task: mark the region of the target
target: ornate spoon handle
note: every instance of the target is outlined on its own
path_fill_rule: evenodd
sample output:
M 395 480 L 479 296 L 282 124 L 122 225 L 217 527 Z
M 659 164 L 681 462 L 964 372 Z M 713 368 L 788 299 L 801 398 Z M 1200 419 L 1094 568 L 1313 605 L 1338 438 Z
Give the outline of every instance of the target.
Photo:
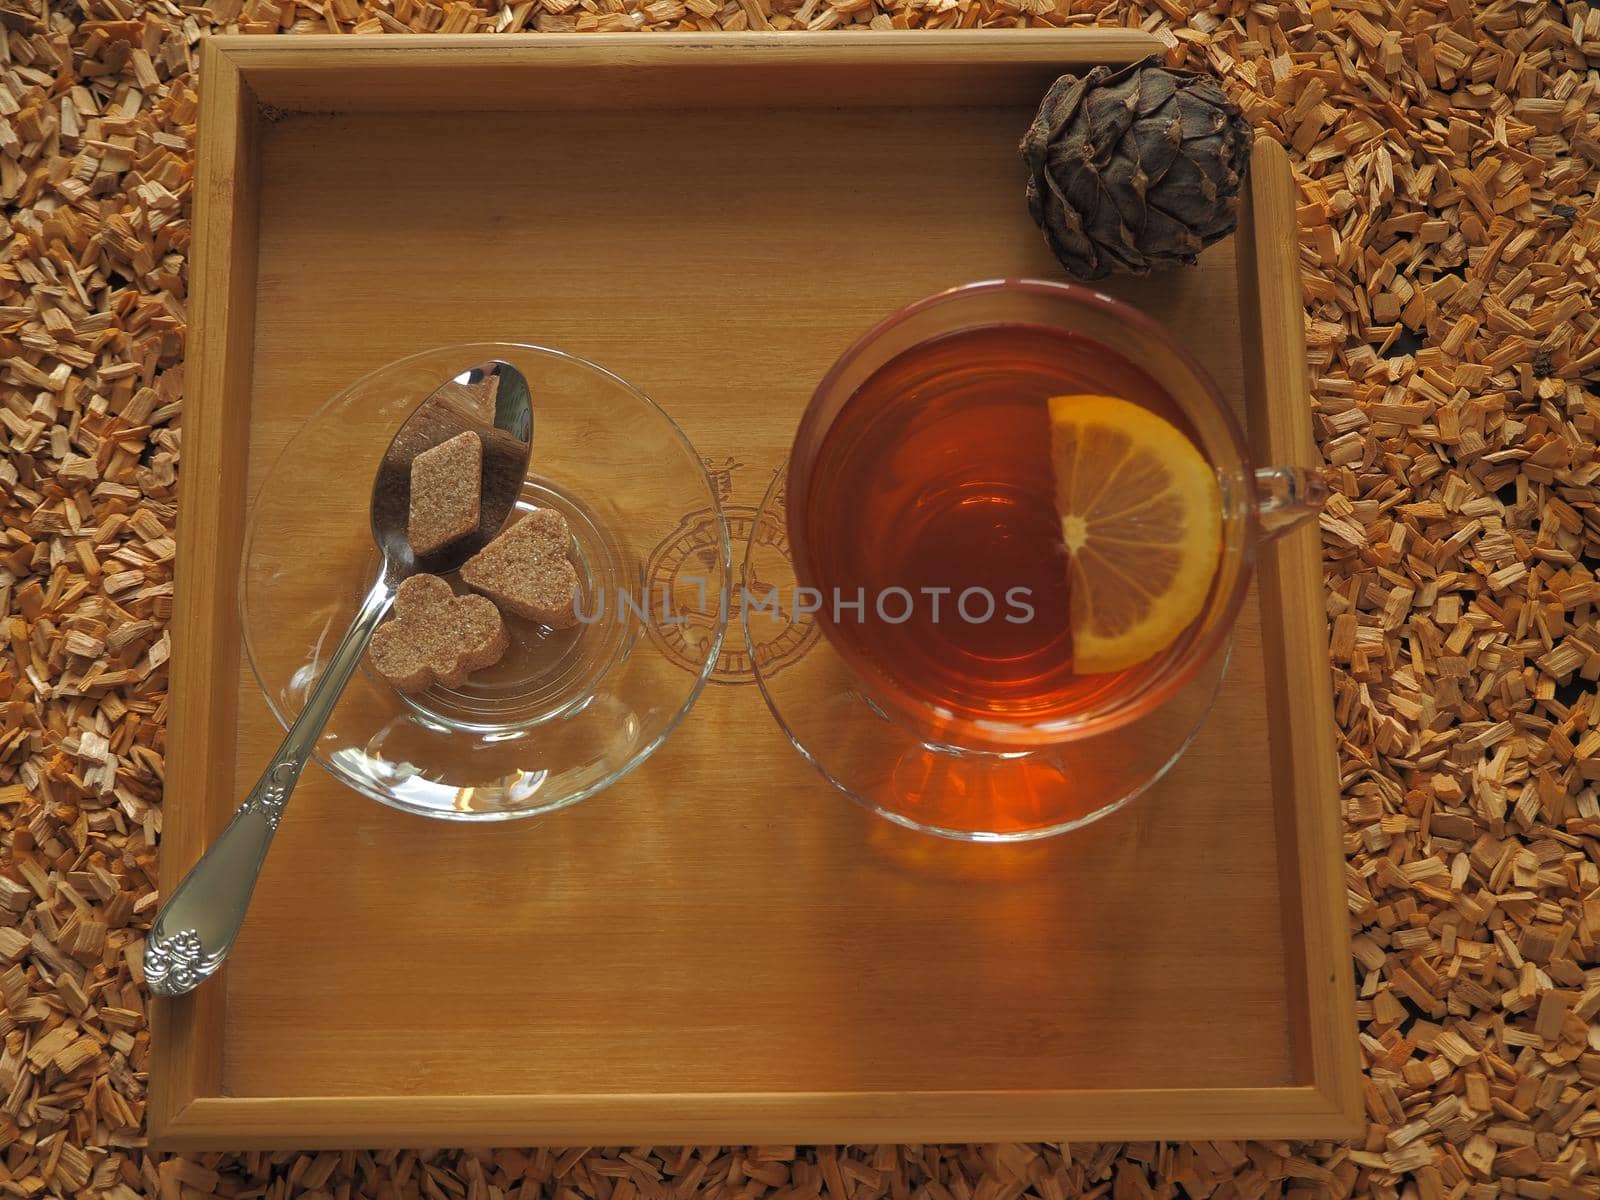
M 191 991 L 217 970 L 231 949 L 244 920 L 253 890 L 283 811 L 318 738 L 373 633 L 394 600 L 395 587 L 385 578 L 375 583 L 273 757 L 223 832 L 162 904 L 147 939 L 143 964 L 148 988 L 157 995 L 176 996 Z

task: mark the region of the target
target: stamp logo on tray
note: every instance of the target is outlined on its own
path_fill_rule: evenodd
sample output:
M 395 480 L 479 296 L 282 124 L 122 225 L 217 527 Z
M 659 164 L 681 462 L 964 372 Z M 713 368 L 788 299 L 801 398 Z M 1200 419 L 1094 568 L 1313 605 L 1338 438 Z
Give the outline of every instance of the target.
M 756 669 L 744 634 L 743 609 L 746 602 L 761 606 L 763 619 L 755 624 L 759 662 L 763 670 L 780 670 L 802 657 L 820 634 L 813 615 L 776 604 L 772 580 L 787 574 L 788 544 L 782 491 L 765 513 L 758 504 L 773 477 L 729 456 L 705 461 L 729 531 L 735 567 L 728 602 L 732 605 L 724 641 L 709 681 L 733 685 L 754 683 Z M 714 607 L 702 601 L 701 592 L 716 563 L 718 534 L 715 511 L 708 508 L 684 515 L 676 529 L 654 549 L 646 569 L 647 595 L 672 597 L 672 610 L 683 615 L 677 624 L 651 620 L 650 635 L 672 661 L 689 671 L 695 671 L 713 631 Z M 744 578 L 746 553 L 751 556 L 749 579 Z

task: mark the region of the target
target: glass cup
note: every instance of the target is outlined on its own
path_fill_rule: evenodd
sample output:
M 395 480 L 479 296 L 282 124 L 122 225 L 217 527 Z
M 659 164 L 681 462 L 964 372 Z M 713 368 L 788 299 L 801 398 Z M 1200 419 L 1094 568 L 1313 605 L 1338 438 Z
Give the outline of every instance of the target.
M 912 828 L 971 840 L 1009 840 L 1061 833 L 1113 812 L 1164 775 L 1198 731 L 1221 683 L 1236 622 L 1261 544 L 1317 510 L 1326 494 L 1320 475 L 1298 467 L 1253 465 L 1234 412 L 1200 366 L 1156 322 L 1120 302 L 1084 287 L 1024 280 L 976 283 L 933 296 L 892 315 L 859 339 L 823 378 L 800 422 L 788 463 L 768 493 L 763 520 L 787 529 L 790 575 L 774 580 L 770 564 L 760 586 L 784 595 L 812 596 L 825 637 L 805 659 L 784 662 L 762 651 L 782 630 L 760 606 L 744 605 L 743 621 L 763 694 L 793 743 L 836 787 L 880 814 Z M 812 559 L 831 531 L 812 528 L 814 480 L 825 444 L 847 403 L 872 377 L 905 354 L 962 333 L 1021 327 L 1077 335 L 1089 351 L 1076 391 L 1120 394 L 1105 362 L 1093 362 L 1093 347 L 1112 347 L 1151 380 L 1215 470 L 1221 497 L 1221 544 L 1217 570 L 1203 610 L 1184 635 L 1149 661 L 1119 674 L 1090 678 L 1068 707 L 1009 702 L 975 706 L 907 685 L 881 653 L 869 652 L 832 605 L 836 585 Z M 916 467 L 896 459 L 891 446 L 876 469 L 915 485 Z M 986 369 L 977 361 L 952 363 L 952 371 Z

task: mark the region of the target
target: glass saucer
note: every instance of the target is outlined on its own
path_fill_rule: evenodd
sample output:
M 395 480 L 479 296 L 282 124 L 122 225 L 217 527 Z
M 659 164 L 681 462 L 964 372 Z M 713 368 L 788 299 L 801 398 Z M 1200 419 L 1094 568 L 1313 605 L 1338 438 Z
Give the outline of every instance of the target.
M 776 552 L 770 539 L 760 547 L 753 532 L 742 571 L 746 600 L 741 606 L 743 632 L 762 695 L 790 742 L 830 784 L 863 807 L 902 826 L 945 837 L 976 842 L 1024 841 L 1066 833 L 1112 814 L 1145 792 L 1171 769 L 1198 733 L 1218 694 L 1232 649 L 1232 636 L 1173 696 L 1154 711 L 1118 728 L 1038 749 L 984 752 L 926 740 L 901 715 L 889 713 L 862 690 L 858 678 L 827 636 L 816 637 L 803 656 L 774 652 L 817 619 L 791 602 L 799 587 L 788 552 Z M 786 462 L 775 474 L 752 529 L 786 529 Z M 751 604 L 747 597 L 757 592 L 767 603 Z
M 260 488 L 250 513 L 241 568 L 240 604 L 247 661 L 273 714 L 287 729 L 381 565 L 369 529 L 369 499 L 376 463 L 407 416 L 439 383 L 486 359 L 502 359 L 525 374 L 533 399 L 533 455 L 517 508 L 551 507 L 565 514 L 573 537 L 571 556 L 580 578 L 578 625 L 558 631 L 508 616 L 512 647 L 497 666 L 475 673 L 463 686 L 402 697 L 362 662 L 317 744 L 315 760 L 342 783 L 392 808 L 450 820 L 500 820 L 548 812 L 591 796 L 639 765 L 664 741 L 690 709 L 714 666 L 727 623 L 731 549 L 711 482 L 693 446 L 660 407 L 620 378 L 582 359 L 540 346 L 483 344 L 437 348 L 397 361 L 361 379 L 318 410 L 292 437 Z M 647 571 L 653 556 L 692 519 L 701 533 L 694 569 L 658 583 Z

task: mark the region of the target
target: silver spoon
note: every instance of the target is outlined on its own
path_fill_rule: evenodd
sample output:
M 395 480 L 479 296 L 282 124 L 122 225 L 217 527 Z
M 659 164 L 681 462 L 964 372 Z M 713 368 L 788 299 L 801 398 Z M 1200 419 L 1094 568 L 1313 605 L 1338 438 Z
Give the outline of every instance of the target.
M 505 362 L 489 361 L 465 371 L 440 386 L 414 411 L 394 437 L 377 470 L 370 505 L 372 535 L 383 557 L 382 569 L 269 764 L 228 825 L 159 909 L 146 943 L 143 969 L 151 992 L 170 997 L 189 992 L 215 972 L 232 949 L 281 815 L 319 736 L 374 631 L 392 605 L 400 582 L 418 571 L 442 575 L 457 568 L 501 529 L 519 496 L 529 460 L 532 426 L 530 391 L 522 373 Z M 483 443 L 480 526 L 476 533 L 427 556 L 415 556 L 408 540 L 411 461 L 420 453 L 469 428 L 478 432 Z M 491 395 L 494 407 L 492 419 L 486 408 Z

